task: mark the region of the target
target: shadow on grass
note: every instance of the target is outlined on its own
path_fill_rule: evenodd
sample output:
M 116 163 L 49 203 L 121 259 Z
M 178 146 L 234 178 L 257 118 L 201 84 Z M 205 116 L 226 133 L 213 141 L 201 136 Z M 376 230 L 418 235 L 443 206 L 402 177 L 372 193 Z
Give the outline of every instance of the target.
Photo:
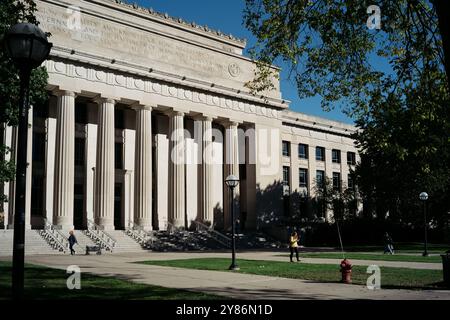
M 81 278 L 81 290 L 68 290 L 66 282 L 69 275 L 63 270 L 26 265 L 25 274 L 25 299 L 34 299 L 38 300 L 55 299 L 96 300 L 94 299 L 111 300 L 206 300 L 217 300 L 222 298 L 217 296 L 201 293 L 149 285 L 132 282 L 126 280 L 135 280 L 139 278 L 138 274 L 125 277 L 114 274 L 107 274 L 108 277 L 98 276 L 82 273 Z M 0 299 L 11 299 L 11 263 L 0 263 Z

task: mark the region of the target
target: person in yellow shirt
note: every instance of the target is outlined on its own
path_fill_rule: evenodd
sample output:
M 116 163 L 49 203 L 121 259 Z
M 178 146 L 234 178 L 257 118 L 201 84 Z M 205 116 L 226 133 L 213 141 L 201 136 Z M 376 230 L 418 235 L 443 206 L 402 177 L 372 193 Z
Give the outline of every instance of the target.
M 295 250 L 297 262 L 298 261 L 301 261 L 299 260 L 298 245 L 299 237 L 296 231 L 295 231 L 291 234 L 289 242 L 290 254 L 290 262 L 293 262 L 293 256 Z

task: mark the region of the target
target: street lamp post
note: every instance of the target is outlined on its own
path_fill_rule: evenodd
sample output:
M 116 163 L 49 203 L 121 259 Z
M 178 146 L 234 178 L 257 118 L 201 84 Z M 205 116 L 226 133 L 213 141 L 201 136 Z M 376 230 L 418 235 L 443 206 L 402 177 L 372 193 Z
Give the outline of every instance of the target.
M 235 227 L 234 206 L 234 189 L 238 184 L 240 179 L 233 175 L 229 175 L 225 180 L 225 182 L 230 189 L 231 199 L 231 214 L 232 236 L 232 262 L 229 268 L 229 270 L 239 270 L 239 266 L 236 264 L 235 253 L 236 249 L 235 234 Z
M 428 256 L 427 245 L 427 225 L 426 206 L 426 202 L 428 199 L 428 194 L 425 192 L 421 192 L 419 196 L 419 199 L 422 201 L 423 205 L 424 226 L 424 251 L 422 255 L 424 256 Z
M 32 70 L 41 65 L 44 60 L 46 60 L 51 50 L 52 44 L 48 42 L 46 34 L 34 24 L 26 23 L 20 23 L 11 27 L 4 37 L 4 41 L 6 52 L 19 70 L 20 83 L 19 111 L 17 152 L 15 205 L 14 220 L 13 257 L 12 280 L 13 299 L 22 299 L 24 288 L 24 264 L 25 242 L 25 204 L 27 156 L 27 142 L 29 99 L 29 83 Z

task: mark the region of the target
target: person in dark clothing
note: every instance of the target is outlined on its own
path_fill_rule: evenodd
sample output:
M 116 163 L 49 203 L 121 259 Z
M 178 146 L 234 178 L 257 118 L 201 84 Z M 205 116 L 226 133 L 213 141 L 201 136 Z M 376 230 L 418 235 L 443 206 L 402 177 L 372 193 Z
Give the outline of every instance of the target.
M 394 252 L 393 241 L 391 237 L 388 233 L 389 232 L 385 232 L 384 237 L 384 243 L 385 247 L 384 250 L 384 254 L 387 253 L 394 254 Z
M 70 249 L 71 253 L 71 255 L 74 255 L 75 253 L 75 249 L 74 251 L 73 247 L 77 242 L 78 244 L 76 237 L 74 235 L 73 231 L 70 231 L 69 233 L 70 235 L 68 239 Z

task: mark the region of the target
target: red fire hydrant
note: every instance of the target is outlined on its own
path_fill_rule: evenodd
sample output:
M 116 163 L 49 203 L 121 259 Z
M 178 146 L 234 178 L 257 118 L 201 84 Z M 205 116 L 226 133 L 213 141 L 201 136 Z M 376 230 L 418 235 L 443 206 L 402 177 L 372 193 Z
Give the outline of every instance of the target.
M 342 280 L 340 280 L 344 283 L 348 283 L 349 284 L 353 281 L 351 280 L 352 266 L 350 262 L 350 261 L 345 258 L 341 261 L 340 266 L 341 267 L 340 269 L 342 276 Z

